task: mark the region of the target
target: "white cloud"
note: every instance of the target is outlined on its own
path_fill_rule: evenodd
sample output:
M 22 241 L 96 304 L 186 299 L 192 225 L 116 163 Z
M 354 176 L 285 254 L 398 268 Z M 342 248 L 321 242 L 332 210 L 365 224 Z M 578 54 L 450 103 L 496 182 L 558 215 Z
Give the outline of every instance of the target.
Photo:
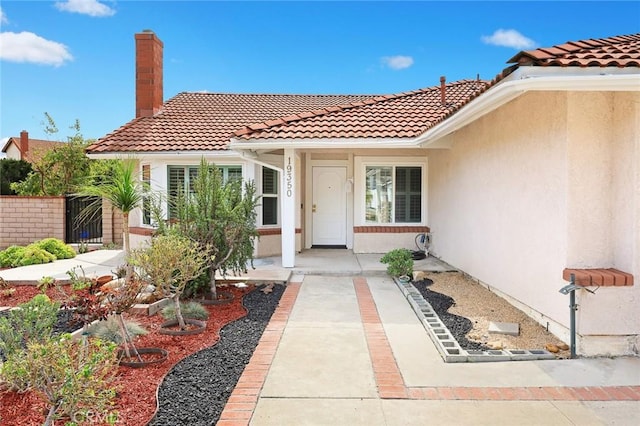
M 1 7 L 0 8 L 0 24 L 4 24 L 8 23 L 8 20 L 6 16 Z
M 414 61 L 412 57 L 408 56 L 396 55 L 397 56 L 383 57 L 382 60 L 383 64 L 394 70 L 399 70 L 407 68 L 413 65 Z
M 536 43 L 516 30 L 512 29 L 498 29 L 490 36 L 482 36 L 481 38 L 484 43 L 500 46 L 509 47 L 517 49 L 529 49 L 534 47 Z
M 14 33 L 12 32 L 4 32 L 0 34 L 0 59 L 15 62 L 25 62 L 48 65 L 58 66 L 62 65 L 67 61 L 73 60 L 72 56 L 65 45 L 53 41 L 47 40 L 33 33 L 29 32 Z
M 59 10 L 74 13 L 85 14 L 94 17 L 105 17 L 112 16 L 116 13 L 115 10 L 101 3 L 97 0 L 68 0 L 63 2 L 56 2 L 55 7 Z

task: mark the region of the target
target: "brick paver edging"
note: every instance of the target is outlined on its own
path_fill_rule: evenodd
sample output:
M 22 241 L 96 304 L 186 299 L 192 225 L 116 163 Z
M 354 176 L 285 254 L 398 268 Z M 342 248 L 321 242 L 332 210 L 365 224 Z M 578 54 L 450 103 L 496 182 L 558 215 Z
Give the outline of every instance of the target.
M 640 401 L 640 386 L 540 387 L 406 387 L 394 357 L 391 347 L 387 338 L 366 279 L 362 277 L 355 277 L 353 281 L 369 351 L 379 395 L 383 399 L 457 400 L 528 400 L 599 401 Z
M 247 426 L 254 412 L 260 392 L 264 384 L 266 377 L 290 314 L 300 289 L 301 282 L 291 282 L 287 286 L 279 302 L 278 306 L 274 312 L 249 362 L 246 366 L 226 404 L 216 426 Z

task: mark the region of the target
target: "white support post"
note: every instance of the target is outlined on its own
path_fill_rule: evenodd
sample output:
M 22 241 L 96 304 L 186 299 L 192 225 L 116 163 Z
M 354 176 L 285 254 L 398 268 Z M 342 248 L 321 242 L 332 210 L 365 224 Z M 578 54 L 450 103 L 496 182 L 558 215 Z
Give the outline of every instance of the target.
M 295 266 L 295 229 L 297 205 L 296 200 L 296 163 L 295 150 L 289 148 L 284 150 L 284 158 L 282 184 L 282 194 L 281 198 L 282 212 L 281 218 L 282 220 L 281 233 L 282 255 L 282 267 L 291 268 Z

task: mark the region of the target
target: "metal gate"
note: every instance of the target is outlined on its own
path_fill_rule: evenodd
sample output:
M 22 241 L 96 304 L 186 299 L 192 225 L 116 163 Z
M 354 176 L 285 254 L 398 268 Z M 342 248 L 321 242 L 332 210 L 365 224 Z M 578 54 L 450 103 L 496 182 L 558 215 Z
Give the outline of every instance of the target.
M 65 225 L 65 238 L 67 243 L 102 243 L 102 203 L 99 197 L 89 197 L 67 196 L 65 200 L 65 210 L 66 214 Z

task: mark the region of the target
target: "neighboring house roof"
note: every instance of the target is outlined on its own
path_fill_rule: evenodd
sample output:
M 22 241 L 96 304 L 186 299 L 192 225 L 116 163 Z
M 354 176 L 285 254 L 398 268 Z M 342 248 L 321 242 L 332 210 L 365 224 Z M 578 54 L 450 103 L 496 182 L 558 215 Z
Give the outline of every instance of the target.
M 444 89 L 445 103 L 442 102 L 443 89 L 439 86 L 393 95 L 378 96 L 370 99 L 281 118 L 248 126 L 235 132 L 234 135 L 239 139 L 257 138 L 261 139 L 296 138 L 413 138 L 421 134 L 453 113 L 488 88 L 488 82 L 477 80 L 464 80 L 447 84 Z
M 558 66 L 565 67 L 569 66 L 586 67 L 640 67 L 640 33 L 629 35 L 617 36 L 599 39 L 589 39 L 566 43 L 547 48 L 541 48 L 520 52 L 507 62 L 522 65 L 545 66 Z
M 53 141 L 28 138 L 28 150 L 26 153 L 22 150 L 20 137 L 10 137 L 2 148 L 1 152 L 7 152 L 11 144 L 14 144 L 16 148 L 20 151 L 21 159 L 31 162 L 37 161 L 49 151 L 65 143 L 66 142 Z
M 255 123 L 335 105 L 341 105 L 370 98 L 374 95 L 297 95 L 189 93 L 183 92 L 165 102 L 161 112 L 151 117 L 138 117 L 88 147 L 87 153 L 118 152 L 130 152 L 197 151 L 225 150 L 234 131 L 248 124 Z

